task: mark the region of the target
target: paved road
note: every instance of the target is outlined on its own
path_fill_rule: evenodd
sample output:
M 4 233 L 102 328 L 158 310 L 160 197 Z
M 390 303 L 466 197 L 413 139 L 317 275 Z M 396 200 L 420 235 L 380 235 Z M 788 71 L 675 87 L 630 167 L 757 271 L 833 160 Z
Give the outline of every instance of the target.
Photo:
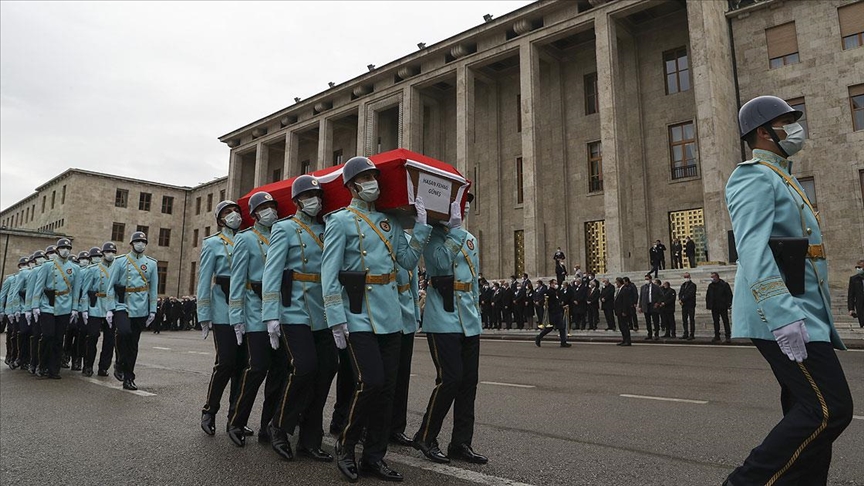
M 779 389 L 755 348 L 738 346 L 646 345 L 623 348 L 604 343 L 578 343 L 566 350 L 550 342 L 538 350 L 531 342 L 482 341 L 481 380 L 478 395 L 475 449 L 492 457 L 488 466 L 430 464 L 412 449 L 395 446 L 388 455 L 391 465 L 417 485 L 528 484 L 557 485 L 718 485 L 780 418 Z M 224 433 L 225 415 L 220 413 L 216 437 L 205 436 L 197 425 L 213 357 L 212 341 L 201 342 L 196 332 L 143 335 L 137 383 L 145 395 L 122 391 L 114 378 L 84 378 L 65 369 L 64 380 L 48 381 L 2 367 L 0 384 L 0 484 L 252 484 L 256 483 L 335 484 L 342 482 L 334 465 L 322 466 L 307 461 L 279 462 L 270 449 L 251 441 L 243 451 L 233 446 Z M 835 444 L 831 485 L 864 484 L 864 412 L 864 351 L 840 353 L 859 410 L 848 430 Z M 435 377 L 425 340 L 417 340 L 409 408 L 409 434 L 417 428 Z M 444 447 L 449 439 L 449 422 L 440 438 Z M 639 397 L 675 398 L 688 401 L 670 402 Z M 250 426 L 257 426 L 257 407 Z

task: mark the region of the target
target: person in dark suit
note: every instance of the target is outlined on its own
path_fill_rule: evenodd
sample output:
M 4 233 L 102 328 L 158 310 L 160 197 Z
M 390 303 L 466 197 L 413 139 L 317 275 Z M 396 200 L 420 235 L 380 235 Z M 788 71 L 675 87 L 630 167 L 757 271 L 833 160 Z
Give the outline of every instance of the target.
M 537 285 L 532 296 L 533 303 L 537 319 L 536 322 L 537 326 L 542 326 L 544 319 L 544 312 L 545 298 L 548 288 L 539 278 L 537 281 Z
M 503 290 L 502 303 L 502 323 L 508 331 L 511 328 L 513 313 L 513 304 L 515 288 L 509 283 L 505 282 Z
M 847 295 L 847 303 L 849 314 L 853 319 L 857 317 L 860 327 L 864 329 L 864 259 L 858 261 L 855 268 L 857 273 L 850 278 Z
M 494 282 L 491 301 L 491 321 L 490 325 L 492 328 L 500 330 L 501 328 L 502 303 L 504 291 L 498 282 Z
M 597 330 L 599 319 L 600 290 L 597 287 L 599 283 L 595 280 L 590 280 L 588 284 L 586 303 L 587 313 L 587 322 L 589 330 Z
M 520 330 L 524 329 L 525 315 L 524 311 L 525 307 L 525 296 L 526 290 L 520 281 L 513 286 L 513 312 L 516 328 Z
M 587 302 L 589 293 L 588 288 L 584 281 L 580 279 L 575 281 L 571 287 L 572 299 L 571 316 L 573 319 L 575 329 L 584 330 L 586 329 Z
M 602 287 L 600 291 L 600 306 L 603 311 L 607 326 L 606 330 L 610 330 L 612 331 L 616 330 L 614 307 L 614 298 L 616 289 L 614 285 L 610 284 L 609 279 L 602 279 Z
M 556 260 L 556 268 L 555 268 L 557 284 L 559 288 L 567 277 L 567 270 L 565 265 L 563 259 L 561 260 Z
M 725 334 L 725 343 L 731 343 L 731 333 L 728 312 L 732 305 L 733 294 L 731 288 L 728 283 L 722 280 L 717 272 L 711 272 L 712 281 L 708 286 L 706 294 L 706 305 L 712 312 L 715 335 L 711 342 L 720 342 L 720 335 L 719 322 L 722 318 Z
M 566 257 L 560 247 L 557 247 L 556 251 L 553 256 L 553 260 L 557 261 L 555 262 L 563 261 L 567 258 Z
M 631 300 L 633 308 L 632 312 L 629 313 L 631 318 L 629 329 L 637 331 L 639 330 L 638 323 L 638 314 L 637 310 L 639 297 L 639 290 L 633 282 L 626 276 L 623 278 L 626 289 L 631 293 Z
M 566 325 L 564 321 L 564 298 L 563 293 L 557 286 L 557 280 L 550 280 L 548 289 L 545 294 L 545 299 L 548 306 L 549 319 L 552 326 L 544 328 L 535 338 L 535 345 L 540 348 L 543 337 L 544 337 L 555 329 L 559 331 L 560 347 L 571 347 L 571 344 L 567 342 L 567 336 Z
M 487 281 L 483 280 L 481 283 L 480 294 L 481 317 L 483 329 L 489 329 L 491 321 L 491 298 L 493 292 Z
M 679 302 L 682 310 L 682 323 L 683 333 L 681 339 L 691 340 L 695 339 L 695 319 L 696 297 L 697 285 L 691 281 L 690 273 L 684 273 L 683 276 L 685 281 L 681 286 L 678 295 Z
M 695 243 L 690 236 L 687 236 L 684 246 L 685 253 L 688 259 L 689 268 L 695 268 L 697 264 L 696 259 L 696 252 Z
M 635 301 L 632 298 L 632 294 L 627 287 L 624 280 L 620 277 L 616 279 L 616 287 L 614 293 L 614 312 L 618 319 L 618 326 L 622 335 L 622 341 L 617 345 L 622 346 L 631 346 L 631 339 L 629 326 L 631 322 L 631 314 L 634 313 L 634 305 Z
M 646 327 L 648 334 L 645 340 L 652 340 L 652 323 L 653 325 L 653 339 L 659 340 L 660 320 L 659 308 L 663 298 L 663 290 L 651 280 L 650 273 L 645 276 L 645 284 L 640 288 L 639 307 L 639 312 L 644 314 L 646 319 Z
M 534 289 L 530 280 L 523 280 L 523 289 L 525 293 L 525 298 L 522 306 L 523 308 L 523 316 L 526 322 L 527 329 L 534 329 L 534 306 L 533 301 Z
M 655 244 L 649 249 L 649 256 L 651 267 L 648 274 L 654 273 L 654 278 L 657 278 L 659 270 L 662 266 L 663 262 L 665 259 L 665 247 L 660 242 L 660 240 L 656 240 Z
M 671 245 L 672 269 L 683 269 L 683 246 L 679 238 L 676 237 L 673 241 Z
M 675 305 L 677 292 L 671 287 L 670 283 L 667 281 L 662 283 L 661 287 L 663 292 L 663 299 L 660 305 L 661 325 L 665 330 L 663 338 L 676 338 Z M 658 279 L 655 283 L 659 283 Z

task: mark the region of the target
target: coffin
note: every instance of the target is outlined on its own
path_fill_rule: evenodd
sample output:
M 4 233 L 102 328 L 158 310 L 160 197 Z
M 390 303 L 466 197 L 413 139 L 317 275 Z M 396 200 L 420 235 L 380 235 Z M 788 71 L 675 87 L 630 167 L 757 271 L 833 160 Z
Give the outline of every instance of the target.
M 449 205 L 458 199 L 463 209 L 471 183 L 450 164 L 401 148 L 369 157 L 381 172 L 379 179 L 380 195 L 376 203 L 377 210 L 392 214 L 409 227 L 413 226 L 414 202 L 417 196 L 422 197 L 430 220 L 445 222 L 449 220 Z M 342 184 L 342 164 L 310 173 L 319 180 L 324 191 L 324 208 L 321 215 L 346 207 L 351 201 L 350 193 Z M 253 221 L 248 211 L 248 201 L 252 194 L 262 190 L 270 193 L 276 201 L 280 218 L 293 214 L 296 208 L 291 198 L 291 186 L 296 177 L 257 187 L 239 199 L 245 227 L 251 226 Z

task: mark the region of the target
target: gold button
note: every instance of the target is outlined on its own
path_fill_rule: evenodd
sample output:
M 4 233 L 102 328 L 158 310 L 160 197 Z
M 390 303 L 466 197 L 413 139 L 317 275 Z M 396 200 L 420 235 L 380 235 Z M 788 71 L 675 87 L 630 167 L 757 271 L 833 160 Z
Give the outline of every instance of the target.
M 454 263 L 454 267 L 458 267 L 458 263 Z
M 304 263 L 308 263 L 308 259 L 304 258 Z
M 368 268 L 363 269 L 367 272 L 371 269 Z
M 365 238 L 365 233 L 361 233 L 360 236 L 361 238 Z
M 820 285 L 824 284 L 824 279 L 820 279 Z
M 367 290 L 370 291 L 372 290 L 372 286 L 367 286 Z
M 362 255 L 365 255 L 363 256 L 367 255 L 367 251 L 363 250 L 362 253 Z
M 306 244 L 304 243 L 302 243 L 302 247 L 305 248 L 306 246 Z
M 808 235 L 812 234 L 812 229 L 808 227 L 807 229 L 806 227 L 806 231 Z

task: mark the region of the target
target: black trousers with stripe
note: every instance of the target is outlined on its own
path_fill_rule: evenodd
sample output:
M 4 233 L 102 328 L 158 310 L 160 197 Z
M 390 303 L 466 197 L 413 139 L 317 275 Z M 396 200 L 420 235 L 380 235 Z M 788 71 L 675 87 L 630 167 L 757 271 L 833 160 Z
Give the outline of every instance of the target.
M 399 366 L 396 385 L 394 393 L 394 398 L 390 430 L 391 435 L 398 433 L 404 433 L 407 425 L 407 408 L 414 343 L 415 337 L 415 333 L 402 334 L 401 339 L 400 355 Z
M 113 324 L 117 330 L 115 335 L 115 339 L 117 354 L 117 371 L 124 376 L 124 380 L 135 380 L 136 376 L 134 371 L 137 360 L 139 349 L 140 336 L 145 326 L 147 317 L 129 317 L 128 312 L 124 310 L 114 312 Z
M 355 386 L 355 378 L 351 363 L 351 358 L 350 351 L 347 349 L 337 350 L 338 358 L 338 367 L 336 379 L 336 398 L 334 404 L 330 428 L 334 430 L 338 429 L 340 435 L 347 421 L 350 404 L 352 399 Z
M 234 410 L 234 405 L 238 399 L 243 371 L 247 365 L 246 346 L 237 345 L 236 337 L 233 326 L 225 324 L 213 324 L 211 332 L 216 354 L 216 358 L 206 398 L 205 404 L 202 409 L 202 413 L 208 413 L 215 416 L 220 409 L 220 403 L 226 387 L 231 383 L 229 394 L 229 406 L 228 417 L 232 417 Z
M 240 391 L 234 407 L 234 412 L 229 419 L 231 426 L 242 427 L 247 425 L 259 388 L 266 378 L 264 393 L 264 400 L 260 428 L 265 429 L 274 415 L 278 406 L 287 373 L 287 358 L 285 349 L 281 346 L 274 351 L 270 345 L 269 335 L 267 331 L 246 332 L 243 339 L 248 357 L 247 365 L 243 372 L 240 384 Z
M 7 316 L 3 319 L 8 319 L 8 325 L 6 328 L 6 362 L 11 363 L 17 360 L 17 343 L 18 325 L 16 321 L 14 321 L 14 316 L 12 317 Z
M 282 325 L 282 345 L 288 354 L 289 370 L 287 381 L 281 395 L 280 403 L 273 420 L 275 426 L 292 435 L 298 425 L 300 429 L 298 445 L 310 449 L 320 448 L 323 436 L 323 411 L 333 379 L 337 373 L 338 361 L 337 349 L 330 329 L 314 331 L 307 325 Z
M 40 344 L 42 336 L 42 323 L 44 314 L 40 312 L 39 319 L 34 315 L 31 321 L 29 340 L 29 345 L 30 351 L 28 355 L 30 360 L 30 364 L 31 368 L 36 369 L 41 366 L 40 349 Z
M 379 461 L 386 455 L 392 414 L 393 399 L 398 373 L 402 333 L 376 334 L 369 332 L 352 332 L 349 336 L 348 348 L 356 380 L 355 390 L 349 407 L 348 418 L 340 440 L 347 448 L 353 447 L 360 439 L 363 427 L 367 429 L 362 461 L 370 463 Z
M 106 320 L 103 318 L 90 316 L 83 326 L 84 332 L 83 351 L 83 366 L 86 368 L 92 368 L 95 362 L 97 351 L 99 337 L 101 332 L 103 323 Z
M 460 333 L 428 333 L 427 339 L 432 357 L 437 373 L 436 384 L 431 396 L 419 430 L 414 438 L 427 442 L 437 439 L 444 420 L 452 405 L 454 423 L 450 445 L 471 444 L 473 439 L 475 402 L 479 373 L 480 336 L 467 337 Z
M 833 443 L 852 420 L 853 406 L 851 394 L 843 370 L 830 342 L 811 342 L 806 345 L 808 358 L 801 363 L 789 360 L 774 341 L 753 339 L 754 343 L 769 364 L 781 388 L 781 401 L 784 417 L 771 431 L 761 444 L 752 450 L 742 466 L 738 467 L 728 478 L 727 483 L 736 486 L 757 485 L 827 485 Z
M 102 334 L 102 347 L 100 355 L 98 369 L 106 372 L 110 367 L 115 354 L 115 332 L 108 324 L 106 318 L 98 318 L 101 319 L 100 323 Z
M 39 360 L 41 368 L 47 371 L 49 375 L 59 375 L 63 353 L 63 341 L 70 318 L 70 314 L 60 315 L 55 315 L 44 312 L 40 314 L 41 336 L 39 344 Z

